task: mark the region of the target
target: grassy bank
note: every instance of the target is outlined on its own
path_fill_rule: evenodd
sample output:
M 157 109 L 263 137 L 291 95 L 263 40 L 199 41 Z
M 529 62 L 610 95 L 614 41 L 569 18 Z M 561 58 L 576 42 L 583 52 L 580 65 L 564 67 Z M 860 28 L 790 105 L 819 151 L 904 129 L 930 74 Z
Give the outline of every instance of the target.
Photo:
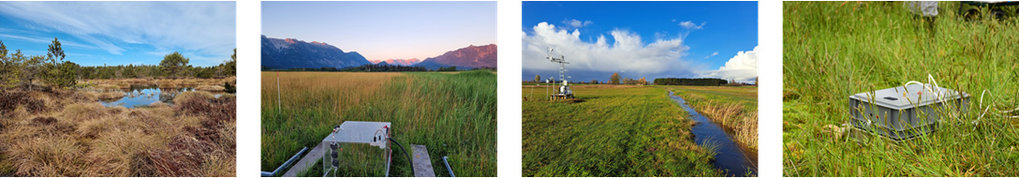
M 523 176 L 722 176 L 721 172 L 711 165 L 712 152 L 695 144 L 690 129 L 694 122 L 685 118 L 688 114 L 668 97 L 665 89 L 656 87 L 644 87 L 613 85 L 581 85 L 574 88 L 575 96 L 583 101 L 575 103 L 549 102 L 544 97 L 546 93 L 545 88 L 523 88 L 523 96 L 534 98 L 523 101 Z
M 757 149 L 758 132 L 757 101 L 757 87 L 731 87 L 699 86 L 676 86 L 667 88 L 676 92 L 676 94 L 687 100 L 689 105 L 709 119 L 725 128 L 729 135 L 733 136 L 737 142 L 746 148 L 750 149 L 752 155 L 756 155 Z
M 133 108 L 115 107 L 105 107 L 98 102 L 102 93 L 80 90 L 55 89 L 49 92 L 13 90 L 0 91 L 0 144 L 0 176 L 227 176 L 235 176 L 235 101 L 233 95 L 226 94 L 218 98 L 207 92 L 186 92 L 174 98 L 174 104 L 156 103 L 146 107 Z
M 447 171 L 442 164 L 441 156 L 448 156 L 453 170 L 457 176 L 496 176 L 496 75 L 486 71 L 468 71 L 456 73 L 417 72 L 399 73 L 313 72 L 262 72 L 262 170 L 273 170 L 302 148 L 315 146 L 331 131 L 332 127 L 346 121 L 384 121 L 392 123 L 392 136 L 409 151 L 411 144 L 420 144 L 428 147 L 434 169 L 438 176 L 447 176 Z M 412 176 L 408 162 L 396 148 L 393 153 L 392 176 Z M 277 93 L 276 79 L 278 74 L 281 92 Z M 277 99 L 279 93 L 282 100 Z
M 991 113 L 980 120 L 975 121 L 990 102 L 995 104 L 993 110 L 1006 110 L 1019 106 L 1019 83 L 1015 82 L 1019 76 L 1019 42 L 1019 20 L 1013 18 L 1002 20 L 984 19 L 967 22 L 956 14 L 957 2 L 942 2 L 940 12 L 932 30 L 919 18 L 905 10 L 902 2 L 784 2 L 783 128 L 785 176 L 1016 176 L 1019 157 L 1019 119 L 1007 118 Z M 955 117 L 943 119 L 933 133 L 910 141 L 898 142 L 865 136 L 863 142 L 846 138 L 846 124 L 852 117 L 849 113 L 848 98 L 851 94 L 904 85 L 907 81 L 915 80 L 927 83 L 928 74 L 932 75 L 940 86 L 972 94 L 969 111 Z M 978 101 L 983 90 L 991 91 L 994 96 L 986 96 L 982 108 Z

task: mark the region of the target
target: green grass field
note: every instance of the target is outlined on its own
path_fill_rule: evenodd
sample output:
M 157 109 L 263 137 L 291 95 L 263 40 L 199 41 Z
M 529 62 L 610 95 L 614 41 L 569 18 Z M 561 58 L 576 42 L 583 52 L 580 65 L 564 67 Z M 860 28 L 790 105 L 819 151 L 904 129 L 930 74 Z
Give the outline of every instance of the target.
M 523 149 L 523 176 L 722 176 L 721 172 L 712 166 L 710 151 L 696 145 L 690 132 L 693 121 L 687 119 L 687 113 L 667 96 L 665 88 L 648 86 L 644 87 L 601 85 L 578 85 L 574 89 L 577 98 L 584 101 L 575 103 L 547 102 L 546 88 L 523 88 L 523 96 L 529 98 L 523 102 Z
M 344 121 L 383 121 L 392 122 L 391 135 L 410 152 L 410 144 L 419 144 L 427 146 L 437 176 L 449 176 L 442 163 L 441 156 L 448 156 L 452 169 L 457 176 L 496 176 L 496 74 L 486 71 L 466 71 L 457 73 L 416 72 L 404 73 L 299 72 L 279 72 L 282 103 L 277 103 L 276 72 L 262 72 L 262 170 L 272 171 L 303 147 L 314 147 L 331 131 L 332 127 Z M 409 165 L 402 152 L 394 148 L 391 176 L 413 176 Z M 354 176 L 382 176 L 368 173 L 376 170 L 352 170 L 367 174 Z M 316 175 L 313 170 L 308 176 L 321 176 L 320 172 Z
M 703 86 L 671 86 L 666 88 L 673 91 L 678 95 L 688 101 L 690 106 L 713 121 L 726 128 L 726 132 L 735 138 L 735 140 L 745 148 L 750 150 L 756 158 L 758 136 L 757 93 L 757 87 Z
M 934 22 L 933 31 L 919 18 L 907 11 L 901 2 L 784 2 L 784 36 L 783 99 L 784 176 L 1019 176 L 1019 119 L 998 116 L 994 110 L 1007 110 L 1019 106 L 1019 82 L 1019 20 L 1012 18 L 1001 20 L 985 19 L 966 21 L 956 14 L 958 2 L 940 2 L 940 15 Z M 927 83 L 928 73 L 943 87 L 971 93 L 970 110 L 958 117 L 944 119 L 932 134 L 908 141 L 898 142 L 870 137 L 860 141 L 843 137 L 844 123 L 850 121 L 848 98 L 851 94 L 899 86 L 911 80 Z M 972 123 L 991 102 L 996 105 L 977 125 Z M 986 97 L 982 108 L 978 101 L 984 89 L 995 95 Z

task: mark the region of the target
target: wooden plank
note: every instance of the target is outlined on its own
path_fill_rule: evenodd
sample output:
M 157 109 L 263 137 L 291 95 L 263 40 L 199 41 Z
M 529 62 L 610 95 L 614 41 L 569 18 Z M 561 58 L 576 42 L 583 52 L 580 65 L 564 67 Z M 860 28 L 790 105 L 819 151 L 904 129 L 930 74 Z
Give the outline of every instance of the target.
M 430 157 L 428 154 L 426 146 L 422 145 L 412 145 L 413 154 L 414 156 L 412 161 L 414 169 L 414 177 L 436 177 L 432 166 Z
M 289 169 L 286 173 L 281 176 L 284 177 L 296 177 L 299 172 L 303 172 L 310 169 L 313 166 L 319 161 L 320 161 L 325 154 L 325 150 L 328 149 L 325 142 L 321 142 L 310 151 L 302 158 Z M 315 173 L 314 175 L 319 175 L 322 173 Z

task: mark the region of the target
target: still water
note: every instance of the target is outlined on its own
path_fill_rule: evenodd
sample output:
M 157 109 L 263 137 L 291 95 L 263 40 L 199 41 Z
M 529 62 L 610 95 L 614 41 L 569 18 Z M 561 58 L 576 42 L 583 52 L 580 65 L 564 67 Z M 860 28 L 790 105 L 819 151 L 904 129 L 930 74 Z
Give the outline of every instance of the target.
M 723 128 L 711 121 L 686 104 L 685 100 L 670 91 L 669 96 L 690 114 L 692 119 L 697 123 L 692 129 L 696 143 L 704 148 L 706 143 L 717 148 L 715 158 L 714 166 L 719 169 L 724 170 L 727 176 L 756 176 L 756 164 L 747 155 L 745 151 L 741 149 L 739 145 L 733 141 L 733 138 L 726 133 Z
M 153 88 L 133 88 L 122 91 L 125 95 L 123 98 L 107 101 L 100 100 L 99 102 L 106 107 L 122 106 L 127 108 L 131 108 L 143 106 L 147 106 L 156 102 L 171 104 L 174 97 L 179 94 L 188 91 L 194 91 L 190 88 L 168 89 L 162 89 L 151 87 Z

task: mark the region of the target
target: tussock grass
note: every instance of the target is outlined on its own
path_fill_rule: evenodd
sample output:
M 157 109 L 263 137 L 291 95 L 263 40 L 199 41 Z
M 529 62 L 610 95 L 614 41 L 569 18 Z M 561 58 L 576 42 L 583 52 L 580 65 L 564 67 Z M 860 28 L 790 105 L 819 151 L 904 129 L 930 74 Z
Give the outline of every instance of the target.
M 236 86 L 236 77 L 228 77 L 224 78 L 210 78 L 206 79 L 200 78 L 165 79 L 139 78 L 115 79 L 89 79 L 78 81 L 82 85 L 101 90 L 102 91 L 110 91 L 128 89 L 134 86 L 156 86 L 159 88 L 167 89 L 186 88 L 198 88 L 203 86 L 207 89 L 214 89 L 209 87 L 221 86 L 224 83 L 229 83 L 232 85 Z M 214 91 L 223 91 L 221 89 Z
M 1015 18 L 1000 20 L 986 19 L 966 21 L 955 13 L 958 2 L 942 2 L 939 16 L 934 22 L 934 30 L 929 30 L 923 20 L 906 11 L 901 2 L 784 2 L 784 8 L 783 127 L 785 176 L 1019 176 L 1016 162 L 1019 158 L 1019 120 L 989 114 L 977 124 L 972 123 L 984 110 L 978 106 L 979 94 L 985 89 L 995 95 L 985 97 L 984 106 L 993 101 L 999 110 L 1019 106 L 1019 83 L 1015 82 L 1019 76 L 1019 29 L 1019 19 Z M 910 80 L 925 81 L 928 74 L 933 75 L 940 86 L 970 93 L 970 109 L 956 117 L 942 119 L 933 133 L 909 141 L 897 142 L 866 135 L 855 139 L 841 135 L 859 135 L 854 132 L 839 134 L 848 129 L 843 124 L 851 120 L 848 98 L 851 94 L 899 86 Z
M 689 105 L 702 114 L 714 122 L 720 124 L 740 144 L 754 153 L 750 153 L 756 156 L 758 141 L 757 95 L 757 87 L 723 87 L 687 86 L 678 86 L 676 87 L 668 87 L 678 95 L 687 100 Z
M 668 97 L 665 89 L 659 87 L 613 86 L 588 85 L 573 88 L 576 97 L 585 101 L 571 104 L 537 99 L 523 101 L 523 176 L 723 176 L 722 172 L 714 168 L 711 163 L 713 158 L 712 151 L 697 145 L 690 130 L 694 122 L 687 118 L 688 114 Z M 543 97 L 546 91 L 542 88 L 529 89 L 523 89 L 523 96 Z
M 410 144 L 426 145 L 432 158 L 432 165 L 442 165 L 441 156 L 449 156 L 451 166 L 457 176 L 496 176 L 496 75 L 487 71 L 469 71 L 454 73 L 419 72 L 401 73 L 301 72 L 279 72 L 282 100 L 277 100 L 276 72 L 262 72 L 262 170 L 273 170 L 304 146 L 314 147 L 331 131 L 332 127 L 346 121 L 384 121 L 392 123 L 392 136 L 410 151 Z M 413 175 L 403 153 L 394 149 L 391 175 L 400 176 Z M 446 169 L 442 166 L 433 166 L 438 176 L 446 176 Z M 306 171 L 313 175 L 321 175 L 321 170 Z M 365 176 L 382 176 L 378 175 L 360 175 Z
M 230 112 L 230 114 L 210 114 L 188 110 L 163 105 L 128 109 L 121 107 L 107 108 L 98 103 L 98 96 L 91 92 L 68 90 L 55 90 L 51 92 L 33 91 L 0 91 L 0 96 L 7 96 L 11 93 L 22 94 L 34 102 L 41 103 L 37 112 L 29 112 L 31 105 L 24 102 L 3 102 L 14 106 L 13 112 L 4 114 L 0 121 L 0 150 L 0 176 L 233 176 L 234 154 L 234 104 L 232 95 L 213 99 L 209 93 L 189 92 L 181 96 L 197 95 L 210 97 L 193 97 L 185 100 L 214 103 L 196 110 L 216 112 Z M 189 147 L 201 150 L 190 154 L 177 154 L 179 140 L 198 141 L 201 145 Z M 157 169 L 160 164 L 168 162 L 188 165 L 169 169 Z M 205 130 L 192 128 L 208 128 L 207 124 L 210 120 L 220 124 L 213 128 Z M 182 161 L 173 157 L 187 157 L 198 161 Z M 164 152 L 170 153 L 174 156 L 165 156 Z M 218 137 L 202 137 L 211 134 Z
M 206 91 L 221 92 L 225 90 L 225 87 L 218 85 L 200 85 L 197 87 L 195 87 L 195 90 Z
M 103 92 L 96 94 L 99 100 L 108 101 L 113 101 L 118 100 L 124 97 L 126 97 L 125 96 L 124 92 Z

